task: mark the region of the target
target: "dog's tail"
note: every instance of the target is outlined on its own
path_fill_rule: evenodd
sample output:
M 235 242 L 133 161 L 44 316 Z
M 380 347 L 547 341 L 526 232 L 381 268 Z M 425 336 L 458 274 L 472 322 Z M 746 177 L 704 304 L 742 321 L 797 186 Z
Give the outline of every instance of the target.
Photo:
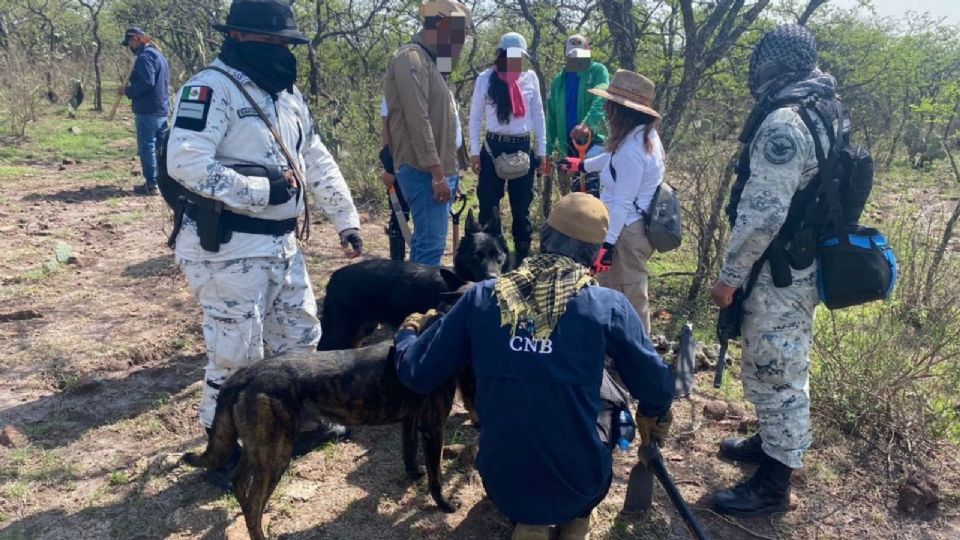
M 211 433 L 205 451 L 201 454 L 191 452 L 184 454 L 183 461 L 192 466 L 210 469 L 216 469 L 226 464 L 237 445 L 238 433 L 233 416 L 233 409 L 239 395 L 240 385 L 225 385 L 219 394 Z

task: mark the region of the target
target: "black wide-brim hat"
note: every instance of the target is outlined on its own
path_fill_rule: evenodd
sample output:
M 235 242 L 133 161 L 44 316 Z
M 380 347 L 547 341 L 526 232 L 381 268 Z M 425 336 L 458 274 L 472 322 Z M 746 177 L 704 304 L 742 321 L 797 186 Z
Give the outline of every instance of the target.
M 288 38 L 292 44 L 305 44 L 309 42 L 309 38 L 297 29 L 296 22 L 291 7 L 285 0 L 237 0 L 232 3 L 225 24 L 211 24 L 214 29 L 225 33 L 231 30 Z

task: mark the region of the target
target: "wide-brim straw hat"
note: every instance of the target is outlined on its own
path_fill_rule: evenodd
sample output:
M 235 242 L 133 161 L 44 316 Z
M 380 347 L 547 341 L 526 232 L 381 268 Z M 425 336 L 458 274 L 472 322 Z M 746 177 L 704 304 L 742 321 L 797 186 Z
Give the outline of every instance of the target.
M 624 106 L 647 114 L 659 119 L 661 115 L 652 106 L 655 93 L 655 84 L 649 79 L 637 73 L 627 70 L 618 69 L 606 88 L 599 88 L 588 89 L 589 92 Z

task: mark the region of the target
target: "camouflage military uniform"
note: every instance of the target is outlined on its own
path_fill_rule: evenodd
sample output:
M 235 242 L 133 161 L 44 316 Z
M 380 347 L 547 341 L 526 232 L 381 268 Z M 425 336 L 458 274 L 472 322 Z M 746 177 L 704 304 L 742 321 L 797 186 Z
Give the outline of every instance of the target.
M 773 286 L 769 263 L 765 263 L 754 287 L 744 306 L 742 376 L 745 398 L 756 406 L 760 425 L 763 452 L 793 469 L 802 467 L 802 457 L 811 440 L 809 400 L 809 353 L 814 312 L 819 300 L 816 284 L 816 264 L 804 270 L 792 270 L 793 285 L 782 288 Z M 747 280 L 753 264 L 761 257 L 784 223 L 793 195 L 806 186 L 817 173 L 818 168 L 813 139 L 797 112 L 788 106 L 770 113 L 759 127 L 750 147 L 750 176 L 744 187 L 737 211 L 737 218 L 720 275 L 720 282 L 737 288 Z M 829 140 L 819 117 L 813 116 L 825 149 L 829 149 Z
M 280 235 L 233 232 L 228 242 L 222 244 L 216 253 L 202 249 L 195 222 L 187 216 L 176 239 L 176 257 L 204 313 L 203 330 L 208 357 L 199 413 L 201 424 L 210 429 L 220 385 L 236 369 L 291 348 L 315 348 L 321 334 L 315 297 L 307 274 L 304 256 L 293 232 Z M 280 204 L 269 204 L 269 179 L 242 175 L 226 166 L 241 163 L 287 165 L 282 152 L 258 114 L 235 85 L 219 72 L 205 70 L 193 76 L 178 94 L 177 111 L 168 146 L 168 173 L 187 189 L 222 202 L 233 213 L 269 220 L 289 220 L 302 214 L 307 201 L 304 193 Z M 280 92 L 276 99 L 240 71 L 217 59 L 212 63 L 238 80 L 268 115 L 305 175 L 306 188 L 339 233 L 359 228 L 359 218 L 347 185 L 335 161 L 316 133 L 305 101 L 297 89 Z

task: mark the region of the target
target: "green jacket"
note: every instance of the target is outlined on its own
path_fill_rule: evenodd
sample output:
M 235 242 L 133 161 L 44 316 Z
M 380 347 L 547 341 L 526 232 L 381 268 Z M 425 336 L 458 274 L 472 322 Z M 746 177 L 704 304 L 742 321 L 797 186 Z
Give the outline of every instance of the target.
M 586 91 L 601 86 L 606 87 L 609 83 L 609 74 L 607 68 L 599 62 L 592 62 L 590 68 L 580 77 L 578 111 L 583 115 L 579 120 L 593 130 L 593 143 L 599 143 L 603 141 L 606 130 L 603 107 L 603 99 Z M 555 152 L 565 156 L 568 137 L 565 104 L 565 72 L 561 71 L 552 81 L 547 102 L 547 136 L 548 152 Z

